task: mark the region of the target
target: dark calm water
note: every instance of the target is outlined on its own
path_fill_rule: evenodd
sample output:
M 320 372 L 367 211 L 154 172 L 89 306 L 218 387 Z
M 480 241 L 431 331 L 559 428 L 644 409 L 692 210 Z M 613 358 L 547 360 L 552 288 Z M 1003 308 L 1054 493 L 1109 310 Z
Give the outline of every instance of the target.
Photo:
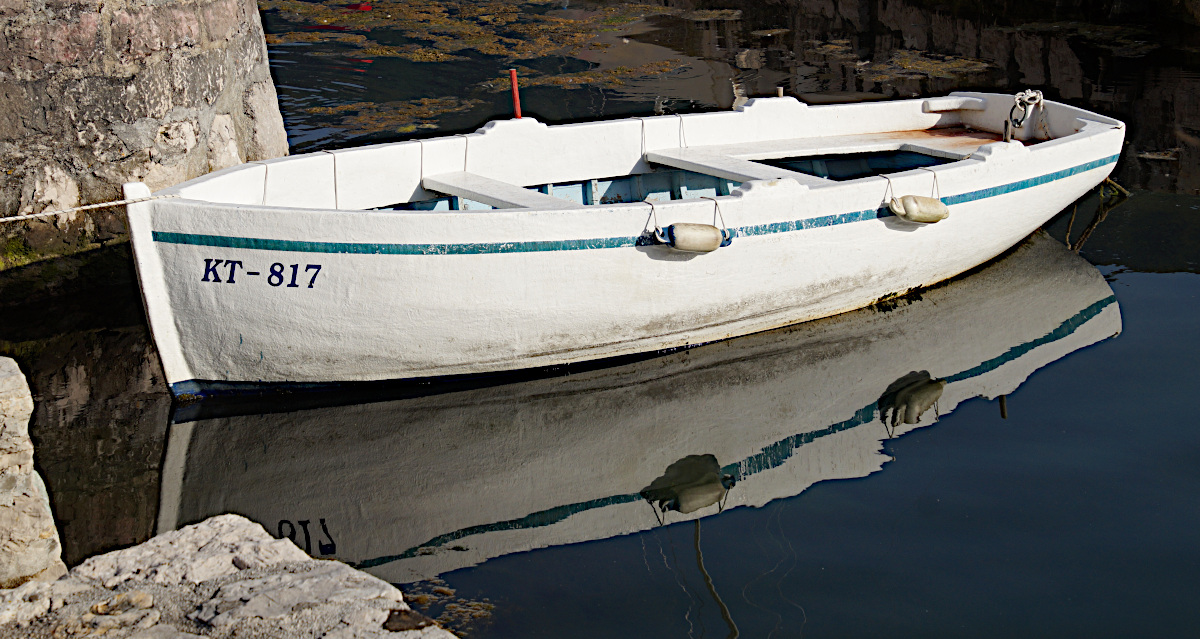
M 467 130 L 510 112 L 502 74 L 515 65 L 532 86 L 521 93 L 526 113 L 551 121 L 723 108 L 776 87 L 814 102 L 942 93 L 960 88 L 1010 90 L 1027 88 L 1128 121 L 1127 148 L 1113 176 L 1135 194 L 1093 226 L 1099 197 L 1091 195 L 998 263 L 894 305 L 606 369 L 414 397 L 395 392 L 348 405 L 301 405 L 293 401 L 172 408 L 144 320 L 126 246 L 0 273 L 0 352 L 17 358 L 38 400 L 32 430 L 69 563 L 220 512 L 241 512 L 320 557 L 336 557 L 401 585 L 415 605 L 469 637 L 650 636 L 880 636 L 1191 636 L 1200 628 L 1200 421 L 1195 417 L 1200 355 L 1200 29 L 1153 7 L 1111 2 L 1019 5 L 856 0 L 650 4 L 496 3 L 264 4 L 271 58 L 293 150 L 302 151 Z M 946 382 L 936 401 L 908 424 L 893 413 L 906 402 L 888 387 L 914 370 Z M 693 512 L 658 511 L 638 493 L 653 486 L 657 498 Z M 1060 244 L 1087 236 L 1078 256 Z

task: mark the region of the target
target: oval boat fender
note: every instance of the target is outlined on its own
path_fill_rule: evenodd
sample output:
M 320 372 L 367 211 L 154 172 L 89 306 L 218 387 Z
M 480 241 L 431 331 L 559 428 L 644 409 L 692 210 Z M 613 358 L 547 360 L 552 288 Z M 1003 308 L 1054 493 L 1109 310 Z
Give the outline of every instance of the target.
M 889 204 L 890 210 L 898 217 L 907 221 L 926 224 L 940 221 L 949 217 L 949 207 L 939 199 L 931 197 L 908 195 L 897 198 L 892 198 Z
M 668 226 L 660 234 L 656 234 L 660 242 L 677 251 L 697 253 L 707 253 L 730 244 L 732 240 L 732 233 L 720 229 L 712 225 L 695 223 L 676 223 Z

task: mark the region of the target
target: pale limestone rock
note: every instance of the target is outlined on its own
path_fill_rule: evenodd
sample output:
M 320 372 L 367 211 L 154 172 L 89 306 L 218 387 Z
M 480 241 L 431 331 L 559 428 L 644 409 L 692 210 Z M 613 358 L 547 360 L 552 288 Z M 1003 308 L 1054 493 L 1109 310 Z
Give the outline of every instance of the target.
M 20 214 L 27 214 L 39 210 L 59 210 L 71 208 L 79 205 L 79 183 L 60 166 L 52 164 L 43 166 L 39 172 L 35 172 L 26 182 L 21 198 L 26 203 L 20 210 Z
M 43 614 L 61 609 L 68 599 L 90 590 L 99 590 L 91 586 L 68 580 L 58 580 L 52 582 L 30 581 L 17 588 L 9 590 L 0 590 L 0 627 L 11 624 L 21 627 Z
M 321 639 L 454 639 L 455 635 L 438 626 L 432 626 L 416 630 L 397 632 L 375 629 L 368 629 L 362 626 L 342 626 L 326 633 Z
M 32 398 L 24 377 L 14 361 L 8 358 L 0 358 L 0 588 L 12 588 L 32 579 L 46 581 L 56 579 L 67 571 L 61 559 L 61 546 L 44 483 L 33 467 L 33 447 L 28 434 L 28 421 L 33 409 Z
M 436 626 L 431 620 L 409 610 L 399 590 L 385 582 L 337 562 L 309 558 L 290 541 L 272 539 L 260 526 L 238 515 L 223 515 L 155 538 L 139 546 L 94 557 L 53 583 L 29 583 L 13 591 L 0 591 L 0 638 L 72 639 L 84 636 L 118 639 L 193 639 L 197 637 L 293 637 L 336 639 L 451 639 L 455 636 Z
M 61 548 L 57 531 L 52 517 L 47 492 L 40 477 L 28 464 L 25 471 L 13 473 L 8 469 L 0 475 L 0 486 L 6 489 L 0 501 L 0 587 L 12 587 L 31 579 L 54 580 L 67 571 L 61 560 Z
M 215 116 L 208 136 L 208 162 L 210 171 L 215 171 L 234 166 L 242 162 L 238 149 L 236 133 L 232 117 L 226 114 Z
M 173 121 L 160 126 L 158 133 L 158 143 L 156 149 L 151 153 L 151 157 L 155 157 L 159 154 L 165 154 L 171 156 L 180 156 L 185 155 L 198 145 L 196 130 L 196 125 L 189 121 Z
M 98 581 L 108 588 L 113 588 L 127 581 L 148 581 L 165 585 L 194 584 L 247 569 L 308 560 L 308 556 L 290 541 L 274 539 L 259 525 L 237 515 L 222 515 L 182 529 L 160 535 L 140 545 L 90 558 L 72 570 L 73 577 Z
M 153 191 L 168 187 L 186 180 L 187 172 L 185 165 L 178 163 L 150 163 L 144 167 L 144 173 L 137 176 L 139 180 L 145 183 Z
M 271 619 L 287 616 L 296 611 L 354 603 L 380 603 L 386 606 L 402 605 L 402 594 L 386 582 L 337 562 L 328 562 L 312 570 L 298 574 L 272 575 L 264 578 L 239 581 L 223 586 L 190 617 L 213 626 L 226 626 L 248 618 Z M 387 614 L 381 610 L 380 627 Z
M 136 631 L 127 638 L 129 639 L 198 639 L 201 635 L 184 632 L 166 624 L 159 624 L 149 629 Z
M 6 591 L 0 591 L 0 625 L 12 623 L 21 626 L 27 625 L 30 621 L 49 611 L 51 606 L 51 599 L 49 595 L 50 584 L 45 582 L 30 581 L 14 589 Z
M 138 629 L 147 630 L 157 625 L 161 617 L 161 612 L 153 609 L 154 599 L 150 594 L 139 590 L 132 590 L 95 604 L 79 618 L 70 618 L 56 626 L 53 632 L 56 637 L 81 637 L 107 634 L 130 629 Z
M 28 422 L 33 410 L 33 401 L 25 379 L 15 361 L 9 358 L 0 358 L 0 454 L 32 451 L 32 444 L 28 438 Z
M 289 150 L 281 113 L 278 108 L 277 95 L 273 85 L 269 80 L 252 85 L 245 94 L 245 111 L 253 125 L 251 156 L 260 159 L 271 158 L 286 155 Z

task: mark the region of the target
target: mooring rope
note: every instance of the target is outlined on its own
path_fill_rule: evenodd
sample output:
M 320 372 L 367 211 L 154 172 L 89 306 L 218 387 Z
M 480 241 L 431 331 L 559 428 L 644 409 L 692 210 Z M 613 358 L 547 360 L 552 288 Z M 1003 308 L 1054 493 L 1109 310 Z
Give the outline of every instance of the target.
M 154 200 L 181 197 L 177 194 L 167 194 L 165 195 L 156 195 L 139 198 L 128 199 L 85 205 L 62 210 L 46 211 L 38 213 L 0 218 L 0 222 L 12 222 L 49 217 L 82 211 L 120 206 Z

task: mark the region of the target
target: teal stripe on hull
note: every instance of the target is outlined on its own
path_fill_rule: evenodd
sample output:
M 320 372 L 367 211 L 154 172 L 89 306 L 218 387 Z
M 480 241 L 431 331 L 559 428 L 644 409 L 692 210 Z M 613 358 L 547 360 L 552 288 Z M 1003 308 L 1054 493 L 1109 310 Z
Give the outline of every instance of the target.
M 999 186 L 941 198 L 947 206 L 989 198 L 1042 185 L 1115 163 L 1120 158 L 1118 154 L 1045 175 Z
M 636 246 L 640 238 L 636 236 L 567 240 L 529 241 L 497 243 L 418 243 L 410 244 L 319 242 L 238 237 L 154 231 L 152 237 L 155 242 L 171 244 L 311 253 L 341 254 L 412 255 L 452 255 L 513 253 L 622 248 Z M 756 236 L 821 228 L 888 217 L 892 214 L 885 208 L 881 208 L 777 223 L 739 227 L 732 230 L 735 236 Z M 990 198 L 1042 185 L 1115 163 L 1120 155 L 1114 155 L 1056 172 L 1008 184 L 941 198 L 946 205 L 954 205 Z
M 642 497 L 635 493 L 605 497 L 535 512 L 520 518 L 469 527 L 440 535 L 420 545 L 408 549 L 399 554 L 369 559 L 352 565 L 359 569 L 371 568 L 418 555 L 422 549 L 440 547 L 451 542 L 475 535 L 504 530 L 532 529 L 556 524 L 579 512 L 639 501 Z M 764 447 L 760 452 L 740 461 L 723 466 L 722 472 L 734 476 L 739 482 L 750 476 L 782 466 L 802 447 L 824 437 L 873 422 L 878 416 L 877 404 L 873 403 L 858 410 L 851 418 L 824 428 L 790 436 Z M 1111 295 L 1086 307 L 1041 337 L 1011 348 L 1001 355 L 961 372 L 942 378 L 949 384 L 985 374 L 1021 357 L 1038 347 L 1064 339 L 1116 302 L 1116 297 Z
M 503 243 L 419 244 L 352 243 L 298 241 L 175 233 L 154 231 L 153 241 L 165 243 L 230 248 L 334 254 L 440 255 L 508 253 L 598 249 L 636 246 L 638 236 L 576 240 L 507 242 Z

